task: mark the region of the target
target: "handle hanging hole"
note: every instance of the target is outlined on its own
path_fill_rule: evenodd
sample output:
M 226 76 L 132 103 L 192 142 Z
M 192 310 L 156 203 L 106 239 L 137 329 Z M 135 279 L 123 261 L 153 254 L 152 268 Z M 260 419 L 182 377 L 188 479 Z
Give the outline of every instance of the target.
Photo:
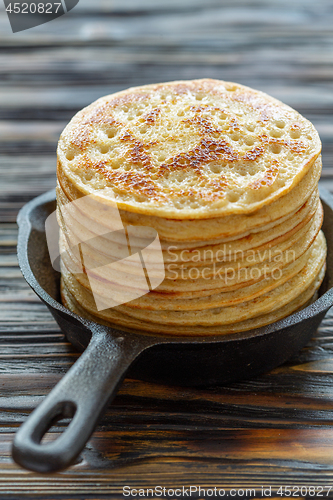
M 37 428 L 33 436 L 34 441 L 43 445 L 51 441 L 55 440 L 59 437 L 58 433 L 62 434 L 68 427 L 72 420 L 76 412 L 77 408 L 73 402 L 69 401 L 65 401 L 58 404 L 54 407 L 47 423 L 44 427 Z

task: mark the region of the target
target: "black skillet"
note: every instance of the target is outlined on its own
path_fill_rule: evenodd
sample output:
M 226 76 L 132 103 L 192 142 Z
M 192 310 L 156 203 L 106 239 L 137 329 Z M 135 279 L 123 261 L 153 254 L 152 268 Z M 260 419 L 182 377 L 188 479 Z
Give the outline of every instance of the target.
M 22 272 L 27 282 L 47 306 L 69 341 L 80 351 L 85 351 L 59 383 L 33 412 L 15 435 L 12 451 L 14 460 L 23 467 L 37 472 L 53 472 L 68 467 L 80 453 L 94 430 L 105 407 L 113 399 L 125 374 L 145 380 L 156 382 L 196 386 L 220 385 L 255 376 L 280 365 L 307 343 L 316 330 L 327 311 L 333 304 L 333 197 L 323 189 L 321 195 L 325 214 L 323 227 L 328 245 L 327 272 L 317 300 L 305 309 L 271 325 L 243 333 L 229 335 L 225 337 L 182 337 L 180 327 L 179 337 L 154 336 L 146 334 L 130 334 L 89 321 L 69 311 L 59 301 L 59 273 L 53 270 L 48 253 L 45 235 L 45 220 L 55 209 L 55 192 L 51 191 L 29 202 L 19 213 L 18 259 Z M 66 417 L 72 418 L 69 425 L 57 439 L 46 444 L 41 443 L 42 438 L 55 421 Z

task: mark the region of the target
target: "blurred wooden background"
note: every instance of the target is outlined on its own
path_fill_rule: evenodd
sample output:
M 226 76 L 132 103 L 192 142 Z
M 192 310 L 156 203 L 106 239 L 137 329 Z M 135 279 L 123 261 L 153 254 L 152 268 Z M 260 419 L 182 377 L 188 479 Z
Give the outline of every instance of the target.
M 327 0 L 168 0 L 80 0 L 78 6 L 65 16 L 38 27 L 13 35 L 2 2 L 0 6 L 0 405 L 0 497 L 23 498 L 122 498 L 122 486 L 140 487 L 196 485 L 226 488 L 256 488 L 259 495 L 261 485 L 324 486 L 333 487 L 333 315 L 328 315 L 310 344 L 288 364 L 254 380 L 223 387 L 196 390 L 155 385 L 127 379 L 114 403 L 110 407 L 77 464 L 62 474 L 44 476 L 22 471 L 10 459 L 10 444 L 15 430 L 76 359 L 78 355 L 64 339 L 49 313 L 25 283 L 17 266 L 16 253 L 16 214 L 25 201 L 55 186 L 55 149 L 60 132 L 76 111 L 101 96 L 131 86 L 161 81 L 207 77 L 236 81 L 267 92 L 294 107 L 312 121 L 318 129 L 323 143 L 323 168 L 322 183 L 333 190 L 333 64 L 333 4 Z

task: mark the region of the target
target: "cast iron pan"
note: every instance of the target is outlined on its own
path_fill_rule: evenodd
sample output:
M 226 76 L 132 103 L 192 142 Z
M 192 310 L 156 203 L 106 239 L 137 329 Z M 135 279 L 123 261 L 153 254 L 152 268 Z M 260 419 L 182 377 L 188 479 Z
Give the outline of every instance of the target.
M 281 364 L 306 344 L 316 330 L 327 311 L 333 304 L 333 197 L 322 189 L 321 194 L 325 214 L 323 227 L 328 245 L 327 273 L 318 300 L 305 309 L 269 326 L 225 337 L 181 337 L 181 327 L 178 337 L 156 336 L 141 334 L 132 334 L 103 326 L 80 317 L 66 309 L 59 301 L 59 273 L 53 270 L 48 253 L 45 235 L 45 220 L 55 209 L 55 192 L 49 192 L 29 202 L 19 213 L 18 259 L 22 272 L 27 282 L 47 306 L 69 341 L 80 351 L 85 351 L 59 383 L 32 413 L 16 434 L 12 450 L 14 460 L 23 467 L 37 472 L 54 472 L 68 467 L 80 453 L 94 430 L 103 410 L 115 395 L 125 374 L 145 380 L 156 382 L 197 386 L 219 385 L 255 376 Z M 71 418 L 70 424 L 56 440 L 46 444 L 41 443 L 42 437 L 55 422 L 62 418 Z

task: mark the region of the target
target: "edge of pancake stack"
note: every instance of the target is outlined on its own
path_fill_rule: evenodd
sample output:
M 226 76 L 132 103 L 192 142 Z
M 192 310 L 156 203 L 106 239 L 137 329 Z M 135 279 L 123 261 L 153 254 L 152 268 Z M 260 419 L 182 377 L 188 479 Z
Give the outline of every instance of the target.
M 321 172 L 321 143 L 315 127 L 296 111 L 266 94 L 235 83 L 205 79 L 141 86 L 101 98 L 75 115 L 60 137 L 58 148 L 57 218 L 60 227 L 61 289 L 63 303 L 73 312 L 98 322 L 128 331 L 176 335 L 216 335 L 245 331 L 275 322 L 309 304 L 316 296 L 325 274 L 326 244 L 322 230 L 323 212 L 318 192 L 318 182 Z

